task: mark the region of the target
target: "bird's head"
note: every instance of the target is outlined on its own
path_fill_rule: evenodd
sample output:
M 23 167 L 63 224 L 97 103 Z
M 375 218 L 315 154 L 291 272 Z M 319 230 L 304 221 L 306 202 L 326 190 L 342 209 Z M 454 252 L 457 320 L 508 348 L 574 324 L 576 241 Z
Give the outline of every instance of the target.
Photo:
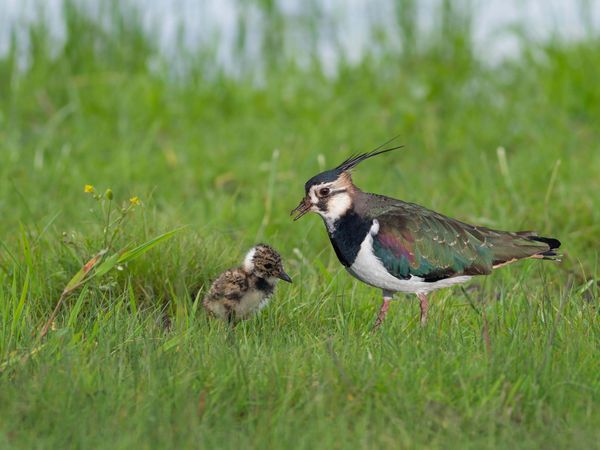
M 352 183 L 351 170 L 361 162 L 374 156 L 400 148 L 402 146 L 381 150 L 377 149 L 370 152 L 352 156 L 334 168 L 323 172 L 309 179 L 305 185 L 305 196 L 298 206 L 290 214 L 296 214 L 293 220 L 297 220 L 310 211 L 318 213 L 327 221 L 333 221 L 342 216 L 352 207 L 353 195 L 359 189 Z
M 278 278 L 290 283 L 292 282 L 290 276 L 284 270 L 281 258 L 278 252 L 268 245 L 264 244 L 259 244 L 249 250 L 245 257 L 243 264 L 244 270 L 266 280 L 273 285 Z

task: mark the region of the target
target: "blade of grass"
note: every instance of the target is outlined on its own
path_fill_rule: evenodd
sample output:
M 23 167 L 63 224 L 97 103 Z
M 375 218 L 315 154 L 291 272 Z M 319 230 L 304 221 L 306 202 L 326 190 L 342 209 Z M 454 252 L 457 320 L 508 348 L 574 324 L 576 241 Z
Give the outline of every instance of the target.
M 78 317 L 86 297 L 88 289 L 84 286 L 79 295 L 69 314 L 69 317 L 67 321 L 67 328 L 72 328 L 75 323 Z
M 14 337 L 17 331 L 17 324 L 21 319 L 22 313 L 25 305 L 25 301 L 29 290 L 30 280 L 30 272 L 31 271 L 27 270 L 20 297 L 18 302 L 13 313 L 13 319 L 11 325 L 11 332 Z
M 106 252 L 104 249 L 86 263 L 71 279 L 67 284 L 64 289 L 53 311 L 43 327 L 39 335 L 39 339 L 43 338 L 47 333 L 52 323 L 55 319 L 62 304 L 71 292 L 76 289 L 87 280 L 85 277 L 101 259 Z
M 185 226 L 170 231 L 162 234 L 130 250 L 121 253 L 116 263 L 121 264 L 128 262 L 142 255 L 148 251 L 161 242 L 165 241 L 184 229 Z

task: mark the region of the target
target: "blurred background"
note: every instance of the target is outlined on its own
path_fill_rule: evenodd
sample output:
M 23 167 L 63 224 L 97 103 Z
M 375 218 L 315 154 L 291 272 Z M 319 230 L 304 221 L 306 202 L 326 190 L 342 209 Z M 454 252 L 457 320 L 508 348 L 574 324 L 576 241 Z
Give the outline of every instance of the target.
M 210 71 L 224 71 L 230 75 L 245 75 L 265 69 L 266 58 L 295 62 L 306 68 L 316 59 L 327 73 L 334 76 L 341 61 L 359 64 L 363 58 L 393 51 L 407 53 L 427 45 L 422 38 L 430 39 L 439 36 L 451 13 L 455 14 L 453 26 L 460 25 L 479 56 L 486 62 L 495 63 L 518 54 L 523 40 L 546 40 L 551 37 L 573 40 L 589 37 L 600 21 L 600 3 L 592 0 L 569 1 L 565 0 L 485 1 L 402 0 L 352 1 L 330 0 L 305 2 L 296 0 L 269 1 L 163 0 L 112 2 L 67 2 L 63 0 L 39 1 L 3 0 L 3 13 L 0 24 L 0 52 L 8 53 L 13 33 L 19 43 L 21 68 L 28 64 L 28 25 L 44 22 L 57 53 L 68 38 L 65 9 L 77 5 L 91 17 L 107 26 L 107 11 L 127 16 L 136 23 L 171 66 L 170 70 L 190 70 L 189 56 L 204 53 L 212 62 Z

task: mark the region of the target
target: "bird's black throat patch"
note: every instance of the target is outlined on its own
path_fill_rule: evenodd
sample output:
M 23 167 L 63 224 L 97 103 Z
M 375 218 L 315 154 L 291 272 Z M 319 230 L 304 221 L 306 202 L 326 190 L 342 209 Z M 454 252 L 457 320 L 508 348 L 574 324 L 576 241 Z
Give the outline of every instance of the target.
M 354 262 L 360 249 L 361 245 L 368 233 L 372 224 L 371 220 L 365 219 L 358 215 L 355 211 L 351 209 L 344 215 L 334 222 L 333 227 L 333 232 L 329 232 L 329 237 L 336 254 L 341 263 L 346 267 L 350 267 Z
M 263 278 L 258 277 L 255 284 L 257 289 L 265 293 L 266 294 L 271 295 L 273 292 L 274 288 L 275 287 L 268 282 L 268 281 Z

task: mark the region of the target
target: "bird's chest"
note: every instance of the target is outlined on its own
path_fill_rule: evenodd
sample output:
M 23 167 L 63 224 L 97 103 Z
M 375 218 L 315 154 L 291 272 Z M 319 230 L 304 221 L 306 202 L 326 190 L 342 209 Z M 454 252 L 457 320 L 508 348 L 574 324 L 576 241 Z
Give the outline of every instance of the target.
M 351 211 L 332 223 L 327 225 L 329 237 L 335 252 L 338 258 L 343 265 L 348 268 L 353 264 L 360 250 L 362 243 L 369 233 L 371 225 L 371 221 L 360 217 L 355 212 Z
M 270 294 L 260 290 L 251 290 L 242 296 L 236 308 L 236 314 L 238 318 L 246 318 L 257 312 L 267 305 L 269 301 Z
M 421 291 L 427 287 L 421 278 L 412 276 L 408 279 L 400 279 L 389 273 L 382 262 L 375 254 L 373 248 L 373 236 L 379 232 L 379 224 L 377 220 L 364 219 L 352 212 L 342 217 L 328 228 L 330 239 L 338 258 L 346 268 L 350 274 L 369 285 L 390 291 L 415 292 Z

